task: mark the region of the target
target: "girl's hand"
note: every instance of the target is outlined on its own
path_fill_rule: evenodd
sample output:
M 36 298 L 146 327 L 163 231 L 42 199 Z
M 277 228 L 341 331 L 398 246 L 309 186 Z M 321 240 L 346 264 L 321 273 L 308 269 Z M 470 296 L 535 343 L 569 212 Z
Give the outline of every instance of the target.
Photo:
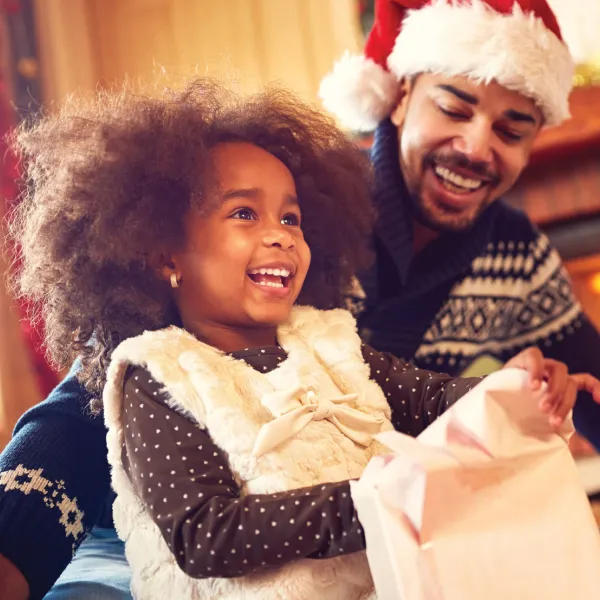
M 538 348 L 532 347 L 523 351 L 506 363 L 504 368 L 517 368 L 525 370 L 530 374 L 531 386 L 534 391 L 540 388 L 544 380 L 547 384 L 547 389 L 540 401 L 539 409 L 548 414 L 550 424 L 556 428 L 560 427 L 569 413 L 573 408 L 579 391 L 587 391 L 593 395 L 595 401 L 600 404 L 600 381 L 588 374 L 578 374 L 570 375 L 565 364 L 552 359 L 546 359 Z

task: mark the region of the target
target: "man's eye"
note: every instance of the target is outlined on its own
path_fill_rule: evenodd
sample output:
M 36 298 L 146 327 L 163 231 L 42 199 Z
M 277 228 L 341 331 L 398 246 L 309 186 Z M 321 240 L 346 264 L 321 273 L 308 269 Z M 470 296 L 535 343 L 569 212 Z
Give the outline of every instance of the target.
M 252 220 L 256 219 L 256 215 L 251 209 L 247 208 L 239 208 L 230 215 L 230 218 L 244 220 Z
M 503 130 L 500 130 L 501 135 L 511 141 L 520 141 L 523 137 L 522 135 L 515 133 L 505 129 L 501 129 Z
M 447 109 L 441 106 L 438 106 L 439 110 L 444 114 L 449 117 L 453 119 L 460 120 L 464 120 L 468 119 L 468 116 L 462 113 Z
M 291 213 L 286 215 L 281 219 L 282 224 L 290 226 L 299 226 L 300 224 L 300 219 L 298 215 Z

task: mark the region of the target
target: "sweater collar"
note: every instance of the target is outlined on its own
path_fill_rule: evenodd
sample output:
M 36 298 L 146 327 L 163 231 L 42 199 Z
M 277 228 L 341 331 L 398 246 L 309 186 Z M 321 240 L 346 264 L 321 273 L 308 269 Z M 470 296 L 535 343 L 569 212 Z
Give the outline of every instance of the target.
M 411 262 L 413 233 L 412 228 L 411 211 L 409 195 L 399 165 L 398 143 L 396 127 L 388 120 L 384 120 L 376 130 L 371 155 L 375 177 L 374 204 L 377 214 L 375 233 L 379 243 L 386 249 L 393 261 L 399 276 L 404 284 Z
M 494 223 L 500 207 L 499 202 L 495 202 L 485 210 L 468 232 L 456 233 L 443 233 L 413 260 L 412 253 L 413 232 L 411 201 L 399 165 L 397 133 L 396 127 L 389 121 L 382 122 L 376 131 L 371 155 L 375 173 L 374 203 L 377 213 L 375 235 L 379 243 L 388 253 L 395 266 L 402 285 L 406 284 L 409 274 L 419 265 L 417 281 L 411 283 L 427 287 L 446 281 L 465 271 L 476 256 L 480 254 L 491 239 Z

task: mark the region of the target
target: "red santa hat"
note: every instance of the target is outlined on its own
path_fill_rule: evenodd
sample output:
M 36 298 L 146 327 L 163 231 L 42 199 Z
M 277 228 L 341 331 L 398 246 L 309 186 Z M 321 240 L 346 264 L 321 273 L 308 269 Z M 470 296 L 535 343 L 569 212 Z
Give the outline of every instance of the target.
M 497 82 L 507 88 L 531 98 L 542 111 L 547 125 L 556 125 L 569 117 L 568 97 L 572 88 L 574 64 L 568 49 L 562 39 L 558 22 L 546 0 L 376 0 L 374 25 L 366 44 L 364 56 L 344 56 L 334 67 L 333 71 L 323 79 L 319 93 L 326 109 L 336 115 L 345 126 L 357 131 L 370 131 L 392 112 L 396 102 L 399 82 L 402 78 L 424 72 L 429 72 L 451 76 L 466 76 L 478 82 Z

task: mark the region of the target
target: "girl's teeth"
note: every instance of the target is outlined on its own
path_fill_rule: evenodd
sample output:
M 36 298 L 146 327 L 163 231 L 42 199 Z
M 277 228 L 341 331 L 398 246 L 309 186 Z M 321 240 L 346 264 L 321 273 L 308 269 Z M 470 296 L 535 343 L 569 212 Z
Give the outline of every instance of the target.
M 271 282 L 262 281 L 258 282 L 259 285 L 271 287 L 282 288 L 284 287 L 283 283 L 279 282 L 280 283 Z
M 282 269 L 276 268 L 275 269 L 269 268 L 261 268 L 259 269 L 255 269 L 249 272 L 252 274 L 271 275 L 276 276 L 289 277 L 290 271 L 286 269 Z

